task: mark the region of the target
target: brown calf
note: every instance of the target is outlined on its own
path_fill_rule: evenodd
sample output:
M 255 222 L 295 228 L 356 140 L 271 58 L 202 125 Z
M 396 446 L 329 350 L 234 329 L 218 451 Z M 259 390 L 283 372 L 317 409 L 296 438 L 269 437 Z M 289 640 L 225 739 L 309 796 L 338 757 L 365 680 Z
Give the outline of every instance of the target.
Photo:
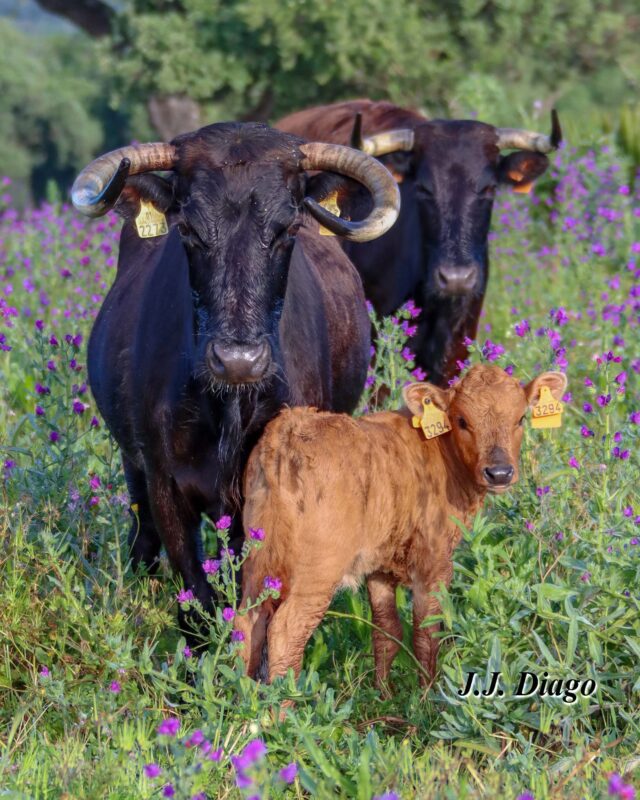
M 354 588 L 366 577 L 374 625 L 399 640 L 403 632 L 396 608 L 395 590 L 398 583 L 413 589 L 414 654 L 432 677 L 435 673 L 438 640 L 432 636 L 438 625 L 420 627 L 423 619 L 440 612 L 435 592 L 441 584 L 448 586 L 452 576 L 452 553 L 462 536 L 453 518 L 468 524 L 489 492 L 501 493 L 518 480 L 518 461 L 525 411 L 537 401 L 543 385 L 559 400 L 566 386 L 565 375 L 553 371 L 541 374 L 524 387 L 497 366 L 475 366 L 451 389 L 441 389 L 427 383 L 413 383 L 403 390 L 407 407 L 397 412 L 382 412 L 357 419 L 303 408 L 287 409 L 271 422 L 251 455 L 245 475 L 244 528 L 263 528 L 267 534 L 262 548 L 252 551 L 244 568 L 242 609 L 262 593 L 266 576 L 277 576 L 282 582 L 281 596 L 237 616 L 236 626 L 244 635 L 243 657 L 250 675 L 258 670 L 265 634 L 268 639 L 268 680 L 285 674 L 290 666 L 299 673 L 305 644 L 321 620 L 338 587 Z M 385 682 L 399 645 L 376 630 L 373 637 L 377 684 Z M 430 440 L 411 420 L 443 410 L 449 431 Z

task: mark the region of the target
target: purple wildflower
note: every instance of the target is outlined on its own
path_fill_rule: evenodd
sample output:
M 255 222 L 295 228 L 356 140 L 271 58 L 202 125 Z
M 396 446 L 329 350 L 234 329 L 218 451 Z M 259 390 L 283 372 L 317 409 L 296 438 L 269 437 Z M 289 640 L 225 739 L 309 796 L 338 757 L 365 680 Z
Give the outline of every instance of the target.
M 250 538 L 257 541 L 263 541 L 265 537 L 265 531 L 261 528 L 251 528 L 250 526 L 249 531 Z
M 203 733 L 200 729 L 196 729 L 191 735 L 184 743 L 185 747 L 189 748 L 196 747 L 202 744 L 206 740 Z
M 160 724 L 157 729 L 157 733 L 160 735 L 166 735 L 172 737 L 176 735 L 180 727 L 180 720 L 174 717 L 170 717 L 164 719 Z
M 266 576 L 264 579 L 264 585 L 265 589 L 270 590 L 279 591 L 282 587 L 282 581 L 276 577 Z
M 179 603 L 183 604 L 184 603 L 189 603 L 195 600 L 195 597 L 191 589 L 181 589 L 176 596 Z
M 296 764 L 297 763 L 293 762 L 288 765 L 279 771 L 279 776 L 282 781 L 287 784 L 292 784 L 296 777 L 298 769 Z
M 219 530 L 226 530 L 231 527 L 232 519 L 229 515 L 223 515 L 216 523 L 216 528 Z
M 143 771 L 147 778 L 152 779 L 158 777 L 161 773 L 161 768 L 156 763 L 151 763 L 144 766 Z
M 206 574 L 213 574 L 217 572 L 220 566 L 220 560 L 208 559 L 203 562 L 202 566 L 203 570 Z
M 225 607 L 222 612 L 222 616 L 225 621 L 230 623 L 234 619 L 235 615 L 235 610 L 230 607 Z
M 113 694 L 117 694 L 120 693 L 122 687 L 121 686 L 120 682 L 116 680 L 115 680 L 110 683 L 109 689 Z

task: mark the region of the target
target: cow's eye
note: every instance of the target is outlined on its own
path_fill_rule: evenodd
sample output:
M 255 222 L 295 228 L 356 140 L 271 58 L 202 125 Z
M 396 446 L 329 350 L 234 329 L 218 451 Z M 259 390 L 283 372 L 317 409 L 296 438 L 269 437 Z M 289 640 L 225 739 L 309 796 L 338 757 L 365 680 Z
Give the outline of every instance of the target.
M 296 236 L 301 226 L 301 221 L 296 221 L 290 225 L 287 229 L 287 235 L 291 237 Z
M 205 245 L 198 235 L 193 229 L 183 222 L 179 222 L 178 225 L 178 229 L 181 237 L 184 243 L 189 246 L 204 249 Z
M 495 184 L 488 184 L 482 187 L 478 191 L 478 196 L 485 198 L 491 198 L 495 196 L 497 185 Z
M 428 186 L 424 184 L 417 184 L 415 189 L 418 199 L 433 199 L 434 194 L 432 189 Z
M 520 419 L 518 423 L 519 426 L 523 426 L 525 421 L 525 415 L 523 415 Z
M 466 430 L 468 429 L 468 425 L 466 421 L 463 417 L 459 417 L 457 421 L 458 427 L 462 430 Z

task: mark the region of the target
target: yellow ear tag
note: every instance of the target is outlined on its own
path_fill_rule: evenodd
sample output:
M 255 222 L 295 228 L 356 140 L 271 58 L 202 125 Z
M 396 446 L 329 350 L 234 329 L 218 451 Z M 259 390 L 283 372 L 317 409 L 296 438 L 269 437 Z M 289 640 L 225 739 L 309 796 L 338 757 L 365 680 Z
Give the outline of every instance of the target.
M 135 220 L 137 232 L 140 238 L 152 238 L 168 234 L 168 228 L 165 215 L 154 207 L 152 203 L 142 200 L 140 201 L 140 210 Z
M 561 427 L 563 408 L 563 404 L 552 396 L 550 388 L 543 385 L 537 404 L 533 406 L 532 413 L 532 428 L 541 429 L 557 428 Z
M 444 434 L 451 430 L 451 427 L 446 413 L 437 407 L 432 402 L 429 398 L 423 398 L 423 411 L 421 419 L 413 415 L 412 422 L 414 428 L 421 427 L 426 439 L 431 439 Z
M 339 192 L 335 191 L 323 199 L 319 204 L 336 216 L 340 217 L 340 209 L 337 200 Z M 335 236 L 335 234 L 324 226 L 320 225 L 319 230 L 319 234 L 325 236 Z

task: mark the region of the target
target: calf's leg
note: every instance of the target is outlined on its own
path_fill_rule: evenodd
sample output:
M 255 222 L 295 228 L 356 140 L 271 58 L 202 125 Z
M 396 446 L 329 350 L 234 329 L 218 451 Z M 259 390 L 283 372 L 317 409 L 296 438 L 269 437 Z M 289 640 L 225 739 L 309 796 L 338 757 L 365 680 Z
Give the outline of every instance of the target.
M 309 638 L 322 619 L 330 604 L 337 581 L 327 585 L 315 584 L 312 595 L 308 589 L 303 591 L 300 587 L 293 586 L 289 595 L 279 607 L 272 618 L 267 631 L 269 666 L 269 683 L 277 677 L 285 675 L 290 667 L 294 670 L 295 676 L 299 674 L 302 664 L 304 649 Z
M 261 593 L 263 589 L 264 572 L 261 568 L 260 559 L 262 552 L 251 554 L 243 566 L 242 593 L 242 602 L 239 612 L 235 617 L 234 628 L 243 635 L 243 642 L 240 652 L 248 675 L 256 679 L 261 663 L 263 650 L 266 640 L 267 627 L 273 614 L 273 599 L 269 598 L 258 606 L 242 613 Z
M 388 637 L 383 631 L 401 641 L 402 637 L 402 627 L 397 610 L 395 592 L 398 581 L 387 574 L 379 572 L 371 574 L 367 579 L 367 587 L 372 610 L 373 623 L 382 631 L 373 629 L 373 642 L 376 677 L 376 684 L 378 688 L 385 689 L 384 685 L 388 677 L 392 662 L 400 648 L 399 644 Z
M 414 580 L 413 587 L 413 643 L 415 656 L 429 674 L 432 680 L 435 679 L 437 655 L 439 647 L 439 640 L 433 635 L 439 631 L 439 624 L 433 624 L 421 628 L 421 624 L 425 618 L 439 614 L 441 610 L 440 604 L 434 593 L 439 590 L 441 585 L 448 587 L 452 576 L 452 566 L 450 562 L 437 571 L 432 571 L 425 580 Z M 421 675 L 420 681 L 424 687 L 428 682 L 425 675 Z

